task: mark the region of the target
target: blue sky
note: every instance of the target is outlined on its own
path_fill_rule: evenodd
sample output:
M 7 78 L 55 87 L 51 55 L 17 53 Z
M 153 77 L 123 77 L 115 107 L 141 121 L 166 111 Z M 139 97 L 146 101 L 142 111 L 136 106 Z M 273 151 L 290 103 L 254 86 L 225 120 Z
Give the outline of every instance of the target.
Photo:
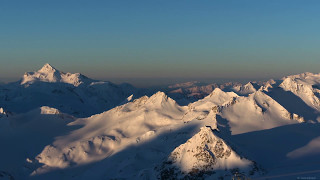
M 279 78 L 285 75 L 303 72 L 319 72 L 320 66 L 320 10 L 320 1 L 314 0 L 250 0 L 232 0 L 188 1 L 182 0 L 114 1 L 75 0 L 53 1 L 42 0 L 36 1 L 30 0 L 26 1 L 2 0 L 0 4 L 0 79 L 17 79 L 26 71 L 38 70 L 45 63 L 49 63 L 63 71 L 80 72 L 90 77 L 99 79 L 132 78 L 182 78 L 186 79 L 225 78 Z

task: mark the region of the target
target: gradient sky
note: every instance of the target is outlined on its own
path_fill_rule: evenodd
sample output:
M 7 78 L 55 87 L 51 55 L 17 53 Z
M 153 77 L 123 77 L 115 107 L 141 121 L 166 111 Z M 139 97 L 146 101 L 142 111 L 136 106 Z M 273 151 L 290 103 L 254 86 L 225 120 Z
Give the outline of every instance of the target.
M 50 63 L 58 69 L 67 72 L 80 72 L 90 77 L 99 79 L 130 78 L 258 78 L 279 78 L 286 75 L 304 72 L 320 72 L 320 1 L 316 0 L 217 0 L 200 1 L 196 0 L 147 0 L 143 1 L 121 0 L 106 1 L 82 0 L 58 0 L 50 1 L 44 0 L 32 1 L 0 0 L 0 79 L 18 79 L 24 72 L 37 70 L 45 63 Z

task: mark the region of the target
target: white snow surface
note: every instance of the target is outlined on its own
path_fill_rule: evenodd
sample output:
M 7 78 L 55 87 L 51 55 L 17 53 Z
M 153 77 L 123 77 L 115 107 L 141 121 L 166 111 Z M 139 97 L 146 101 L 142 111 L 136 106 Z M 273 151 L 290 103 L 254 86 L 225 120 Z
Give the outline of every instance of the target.
M 134 94 L 135 97 L 140 97 L 141 95 L 136 88 L 128 84 L 123 84 L 117 85 L 107 81 L 101 81 L 93 80 L 79 73 L 64 73 L 54 68 L 48 64 L 46 64 L 39 70 L 34 72 L 26 73 L 19 82 L 10 83 L 1 88 L 0 89 L 0 102 L 1 106 L 6 108 L 9 111 L 15 113 L 25 113 L 33 109 L 43 106 L 49 106 L 58 109 L 62 112 L 70 114 L 77 117 L 86 117 L 103 112 L 121 104 L 122 102 L 126 101 L 128 96 Z
M 283 81 L 280 85 L 281 89 L 282 88 L 286 91 L 290 91 L 294 94 L 299 97 L 309 106 L 313 108 L 318 111 L 320 111 L 320 99 L 319 101 L 320 94 L 320 90 L 318 85 L 320 84 L 320 74 L 316 74 L 310 73 L 305 73 L 300 74 L 296 75 L 288 76 L 284 78 L 283 77 Z
M 183 102 L 191 102 L 186 105 L 179 105 L 174 99 L 159 91 L 150 96 L 142 96 L 141 91 L 127 84 L 117 85 L 110 82 L 93 80 L 78 73 L 64 73 L 47 64 L 38 71 L 25 74 L 20 82 L 0 86 L 0 140 L 2 144 L 0 150 L 0 178 L 29 179 L 161 179 L 169 175 L 181 178 L 185 176 L 200 176 L 205 179 L 223 177 L 229 180 L 236 171 L 250 177 L 262 177 L 266 174 L 273 175 L 309 170 L 317 167 L 309 160 L 320 161 L 319 152 L 320 74 L 306 73 L 284 77 L 282 81 L 271 80 L 261 84 L 250 82 L 244 85 L 228 84 L 222 86 L 200 84 L 196 82 L 181 84 L 170 87 L 185 93 L 196 93 L 199 100 L 186 97 Z M 173 167 L 175 171 L 166 171 Z M 209 88 L 215 89 L 208 93 Z
M 232 89 L 240 95 L 247 95 L 252 93 L 256 91 L 256 90 L 252 84 L 251 82 L 246 83 L 248 84 L 242 85 L 237 85 L 232 88 Z
M 223 118 L 227 119 L 231 128 L 232 134 L 239 134 L 247 132 L 268 129 L 284 125 L 298 123 L 298 120 L 292 119 L 290 113 L 283 107 L 266 94 L 260 91 L 258 91 L 246 97 L 242 96 L 237 98 L 228 106 L 223 106 L 220 114 Z
M 253 164 L 249 160 L 242 158 L 235 152 L 220 138 L 214 135 L 211 128 L 206 127 L 202 127 L 199 133 L 196 134 L 185 143 L 179 146 L 170 154 L 169 159 L 171 161 L 185 173 L 189 173 L 195 169 L 208 171 L 213 170 L 221 170 L 237 168 L 244 169 L 249 169 L 249 166 Z
M 21 85 L 27 84 L 28 85 L 38 81 L 47 82 L 59 82 L 71 84 L 75 86 L 78 86 L 83 83 L 88 83 L 94 81 L 79 73 L 73 73 L 75 74 L 61 72 L 53 67 L 51 65 L 47 63 L 40 70 L 33 72 L 29 72 L 24 74 L 21 80 Z

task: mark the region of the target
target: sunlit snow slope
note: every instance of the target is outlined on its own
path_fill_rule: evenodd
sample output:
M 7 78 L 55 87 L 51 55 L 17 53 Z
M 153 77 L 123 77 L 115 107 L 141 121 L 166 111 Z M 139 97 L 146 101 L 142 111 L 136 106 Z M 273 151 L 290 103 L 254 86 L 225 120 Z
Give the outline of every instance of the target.
M 174 85 L 161 89 L 167 92 L 151 93 L 155 90 L 138 89 L 128 84 L 117 85 L 110 82 L 93 80 L 78 73 L 64 73 L 47 64 L 38 71 L 27 73 L 17 82 L 1 85 L 0 90 L 0 179 L 193 179 L 230 179 L 234 177 L 243 177 L 258 178 L 280 176 L 288 179 L 291 172 L 305 172 L 318 169 L 319 152 L 320 74 L 305 73 L 286 77 L 281 80 L 270 80 L 266 82 L 250 82 L 244 85 L 237 83 L 213 84 L 204 84 L 193 82 Z

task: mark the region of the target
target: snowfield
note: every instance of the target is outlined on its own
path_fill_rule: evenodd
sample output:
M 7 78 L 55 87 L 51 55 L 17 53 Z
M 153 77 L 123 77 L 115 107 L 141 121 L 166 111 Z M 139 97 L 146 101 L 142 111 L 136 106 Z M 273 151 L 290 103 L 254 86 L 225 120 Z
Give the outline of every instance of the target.
M 312 171 L 314 176 L 319 178 L 320 150 L 320 114 L 320 74 L 305 73 L 285 77 L 281 80 L 270 80 L 266 82 L 250 82 L 244 85 L 237 83 L 213 84 L 204 84 L 197 82 L 182 83 L 159 89 L 165 92 L 147 89 L 139 89 L 127 84 L 116 85 L 110 82 L 93 80 L 78 73 L 64 73 L 46 63 L 39 71 L 25 73 L 20 81 L 6 84 L 0 86 L 0 179 L 154 179 L 232 179 L 232 177 L 259 179 L 269 178 L 288 179 L 297 178 L 293 173 L 307 174 Z

